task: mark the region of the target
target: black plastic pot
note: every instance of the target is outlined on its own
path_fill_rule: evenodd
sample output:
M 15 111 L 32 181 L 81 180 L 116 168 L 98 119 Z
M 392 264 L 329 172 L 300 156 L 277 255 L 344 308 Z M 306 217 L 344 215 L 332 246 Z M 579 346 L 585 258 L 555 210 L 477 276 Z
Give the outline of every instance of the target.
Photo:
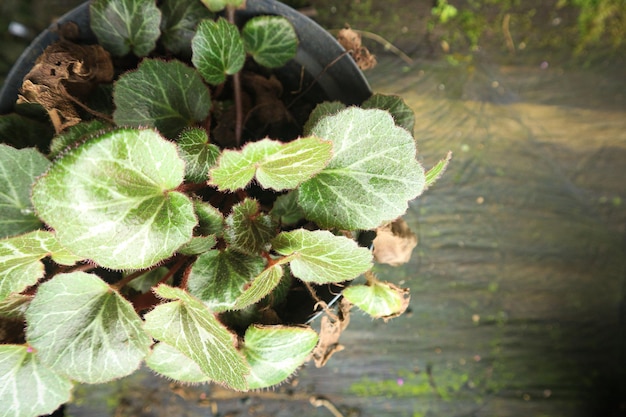
M 359 104 L 371 95 L 370 87 L 362 73 L 350 56 L 346 55 L 335 62 L 345 51 L 333 37 L 314 21 L 291 8 L 275 0 L 247 0 L 246 10 L 237 11 L 237 19 L 243 21 L 257 15 L 281 15 L 289 19 L 296 29 L 300 42 L 296 58 L 286 66 L 276 72 L 286 91 L 305 91 L 310 82 L 315 82 L 319 88 L 312 88 L 303 96 L 298 99 L 314 103 L 326 100 L 336 100 L 349 104 Z M 89 2 L 86 2 L 63 16 L 53 25 L 36 38 L 15 63 L 0 91 L 0 114 L 12 112 L 23 79 L 33 66 L 37 58 L 48 45 L 59 39 L 54 30 L 58 24 L 72 21 L 79 26 L 83 43 L 96 43 L 96 39 L 89 26 Z M 305 70 L 303 79 L 301 70 L 302 66 Z

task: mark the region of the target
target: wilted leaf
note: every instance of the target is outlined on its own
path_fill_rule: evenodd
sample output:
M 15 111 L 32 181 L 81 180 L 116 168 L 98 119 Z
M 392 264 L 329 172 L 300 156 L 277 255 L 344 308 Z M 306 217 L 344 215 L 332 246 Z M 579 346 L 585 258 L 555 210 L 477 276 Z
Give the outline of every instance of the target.
M 315 331 L 307 327 L 270 326 L 252 325 L 245 332 L 243 352 L 251 367 L 251 372 L 247 379 L 250 389 L 263 388 L 278 384 L 286 379 L 299 367 L 303 364 L 317 343 L 318 337 Z
M 117 124 L 138 127 L 155 127 L 165 136 L 169 138 L 175 138 L 186 128 L 204 120 L 208 116 L 211 106 L 210 91 L 196 71 L 179 61 L 171 61 L 167 62 L 154 59 L 146 59 L 141 62 L 136 71 L 124 73 L 115 84 L 114 91 L 114 100 L 116 107 L 113 117 Z
M 151 341 L 141 328 L 142 322 L 130 303 L 97 276 L 81 272 L 57 275 L 49 281 L 41 284 L 26 313 L 27 325 L 27 340 L 37 351 L 37 355 L 46 366 L 59 373 L 77 381 L 89 383 L 101 383 L 125 376 L 136 370 L 148 352 Z
M 41 218 L 56 231 L 56 236 L 61 244 L 77 255 L 94 261 L 104 267 L 119 269 L 138 269 L 148 267 L 170 256 L 184 243 L 188 241 L 197 222 L 193 210 L 193 204 L 187 196 L 173 190 L 183 181 L 184 163 L 177 155 L 175 145 L 152 130 L 118 129 L 93 139 L 57 160 L 44 177 L 40 178 L 34 186 L 32 199 L 36 210 Z
M 294 255 L 290 263 L 290 267 L 294 275 L 304 281 L 321 284 L 333 282 L 340 282 L 353 279 L 371 268 L 372 254 L 368 249 L 359 247 L 355 241 L 342 236 L 336 236 L 327 231 L 311 231 L 303 229 L 298 229 L 293 231 L 280 233 L 272 242 L 272 248 L 279 253 L 287 256 Z
M 0 405 L 0 417 L 34 417 L 51 413 L 60 405 L 70 400 L 72 385 L 70 380 L 57 374 L 40 363 L 38 355 L 30 351 L 28 347 L 23 345 L 0 345 Z
M 93 0 L 90 5 L 90 22 L 91 28 L 98 38 L 99 43 L 115 56 L 122 56 L 132 52 L 139 57 L 147 56 L 155 47 L 160 34 L 161 13 L 154 0 Z
M 228 331 L 215 317 L 214 313 L 200 301 L 181 289 L 160 285 L 156 291 L 157 295 L 174 301 L 159 305 L 145 316 L 145 328 L 153 337 L 174 347 L 198 365 L 203 373 L 216 382 L 224 384 L 234 389 L 243 390 L 247 389 L 246 376 L 250 373 L 250 368 L 242 355 L 235 347 L 235 336 Z
M 393 222 L 376 229 L 376 236 L 373 242 L 373 254 L 376 262 L 397 266 L 406 263 L 410 260 L 413 250 L 417 245 L 417 237 L 410 229 L 403 219 L 399 218 Z
M 371 229 L 401 216 L 407 210 L 409 201 L 416 197 L 423 191 L 425 183 L 424 170 L 416 159 L 416 147 L 412 135 L 404 129 L 396 126 L 392 117 L 385 111 L 374 109 L 365 110 L 355 107 L 350 107 L 332 116 L 324 117 L 312 130 L 313 135 L 329 140 L 333 143 L 333 156 L 328 166 L 314 177 L 302 184 L 298 189 L 299 203 L 308 218 L 327 228 L 335 227 L 348 230 Z
M 31 148 L 18 150 L 0 143 L 0 238 L 27 232 L 37 229 L 41 226 L 41 222 L 35 214 L 31 204 L 30 197 L 31 188 L 36 178 L 48 169 L 50 162 L 35 149 Z
M 244 26 L 241 34 L 246 52 L 249 53 L 256 62 L 265 67 L 272 68 L 284 66 L 291 59 L 295 57 L 298 43 L 297 35 L 291 23 L 285 18 L 281 16 L 258 16 L 249 20 Z

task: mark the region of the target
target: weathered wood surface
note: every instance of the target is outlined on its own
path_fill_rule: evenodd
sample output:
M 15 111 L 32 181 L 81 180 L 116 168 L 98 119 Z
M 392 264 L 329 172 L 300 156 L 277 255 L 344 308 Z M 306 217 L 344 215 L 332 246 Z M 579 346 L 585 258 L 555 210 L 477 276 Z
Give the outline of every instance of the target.
M 403 74 L 396 63 L 384 64 L 371 75 L 375 89 L 404 95 L 417 114 L 416 132 L 425 166 L 431 166 L 450 149 L 454 152 L 453 162 L 442 180 L 411 206 L 406 218 L 421 240 L 409 264 L 401 268 L 379 268 L 380 276 L 412 288 L 411 313 L 385 324 L 356 313 L 341 341 L 348 348 L 334 356 L 325 368 L 315 369 L 310 363 L 293 382 L 276 391 L 242 395 L 208 387 L 175 388 L 146 375 L 105 386 L 110 400 L 95 399 L 102 395 L 81 387 L 68 411 L 74 416 L 118 415 L 139 416 L 183 415 L 294 416 L 499 416 L 607 416 L 624 414 L 626 363 L 624 284 L 626 275 L 626 89 L 620 77 L 579 70 L 540 69 L 539 64 L 527 67 L 506 67 L 473 64 L 472 68 L 422 63 Z

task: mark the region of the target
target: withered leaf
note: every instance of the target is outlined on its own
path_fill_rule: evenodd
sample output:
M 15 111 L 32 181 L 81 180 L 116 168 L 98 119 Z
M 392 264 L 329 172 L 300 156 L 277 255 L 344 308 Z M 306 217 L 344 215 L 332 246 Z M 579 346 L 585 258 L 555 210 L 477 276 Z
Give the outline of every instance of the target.
M 417 246 L 418 241 L 416 235 L 412 232 L 407 224 L 403 219 L 399 218 L 392 222 L 376 229 L 376 237 L 373 242 L 374 247 L 373 254 L 376 261 L 394 266 L 398 266 L 408 262 L 410 260 L 413 249 Z
M 324 315 L 321 320 L 321 327 L 319 335 L 319 341 L 312 354 L 316 367 L 323 367 L 328 361 L 333 354 L 342 351 L 345 347 L 339 343 L 339 338 L 350 322 L 350 311 L 352 304 L 343 297 L 339 305 L 339 310 L 336 318 L 332 318 L 328 315 Z
M 375 55 L 371 54 L 367 48 L 362 45 L 361 34 L 348 27 L 340 30 L 337 36 L 338 41 L 351 55 L 361 70 L 365 70 L 373 68 L 377 63 Z

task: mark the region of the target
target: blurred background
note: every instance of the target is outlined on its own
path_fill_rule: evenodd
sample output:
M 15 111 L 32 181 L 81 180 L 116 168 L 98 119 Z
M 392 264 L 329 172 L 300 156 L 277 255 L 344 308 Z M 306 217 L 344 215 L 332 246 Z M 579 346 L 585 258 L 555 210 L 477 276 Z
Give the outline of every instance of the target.
M 422 162 L 428 169 L 451 149 L 454 158 L 443 178 L 412 204 L 405 218 L 420 239 L 410 262 L 400 268 L 377 267 L 379 276 L 411 289 L 410 312 L 385 324 L 356 313 L 340 342 L 347 347 L 319 370 L 309 363 L 288 383 L 273 391 L 239 394 L 211 386 L 180 386 L 152 376 L 148 371 L 102 386 L 77 385 L 72 403 L 64 408 L 67 416 L 362 416 L 381 417 L 472 416 L 601 417 L 626 416 L 626 69 L 626 0 L 350 0 L 288 1 L 333 32 L 347 25 L 363 33 L 363 43 L 378 56 L 379 65 L 365 73 L 375 91 L 402 95 L 417 114 L 415 132 Z M 0 0 L 0 82 L 32 38 L 80 0 Z

